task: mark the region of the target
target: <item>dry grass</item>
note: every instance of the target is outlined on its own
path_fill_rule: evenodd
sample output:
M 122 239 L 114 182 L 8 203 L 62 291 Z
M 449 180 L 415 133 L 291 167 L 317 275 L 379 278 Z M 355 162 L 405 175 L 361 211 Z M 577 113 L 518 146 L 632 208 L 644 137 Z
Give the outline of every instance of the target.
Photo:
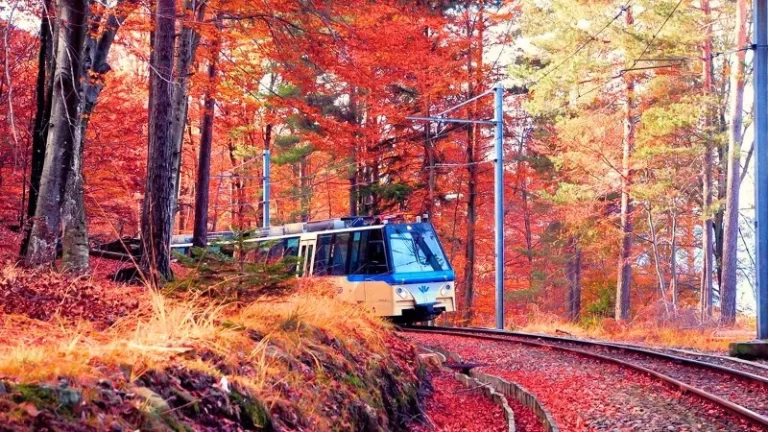
M 214 353 L 234 365 L 245 358 L 254 363 L 255 370 L 270 370 L 273 366 L 266 364 L 264 350 L 267 343 L 276 342 L 287 350 L 301 349 L 303 327 L 319 329 L 353 347 L 362 344 L 360 348 L 376 352 L 384 350 L 380 332 L 387 328 L 387 324 L 356 307 L 325 297 L 301 294 L 269 302 L 261 302 L 242 307 L 217 304 L 210 301 L 170 299 L 159 294 L 151 294 L 142 312 L 125 317 L 105 331 L 97 331 L 87 322 L 72 323 L 36 321 L 20 316 L 0 315 L 0 365 L 0 376 L 23 382 L 35 382 L 67 377 L 81 381 L 92 380 L 108 375 L 119 367 L 130 367 L 130 380 L 138 379 L 145 371 L 180 364 L 193 369 L 218 375 L 215 369 L 195 356 L 184 355 L 193 351 Z M 264 335 L 260 342 L 250 339 L 245 329 Z M 257 387 L 262 379 L 248 384 Z
M 678 348 L 720 353 L 727 352 L 729 344 L 733 342 L 755 339 L 755 319 L 748 317 L 739 317 L 735 326 L 726 327 L 715 323 L 703 325 L 686 320 L 661 323 L 650 320 L 642 321 L 637 319 L 627 324 L 621 324 L 612 319 L 603 319 L 588 327 L 565 321 L 554 315 L 538 314 L 516 329 L 523 331 L 550 334 L 569 334 L 574 336 L 623 342 L 645 344 L 653 346 Z

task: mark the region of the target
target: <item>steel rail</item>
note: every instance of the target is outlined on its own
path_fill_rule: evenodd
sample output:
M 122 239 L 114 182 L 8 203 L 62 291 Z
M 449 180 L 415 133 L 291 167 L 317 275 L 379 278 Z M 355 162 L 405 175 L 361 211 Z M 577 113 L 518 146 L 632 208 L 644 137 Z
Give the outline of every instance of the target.
M 422 328 L 410 327 L 405 327 L 398 330 L 405 332 L 452 335 L 499 342 L 516 343 L 543 348 L 548 348 L 573 353 L 630 368 L 661 380 L 678 388 L 684 392 L 689 392 L 718 405 L 763 427 L 768 427 L 768 417 L 725 399 L 661 373 L 640 365 L 605 355 L 565 346 L 521 339 L 509 339 L 510 336 L 519 338 L 524 337 L 544 339 L 564 342 L 579 341 L 574 339 L 514 332 L 487 329 L 438 327 L 426 327 Z M 680 358 L 681 362 L 720 370 L 729 368 L 693 360 Z M 588 341 L 582 341 L 587 345 L 612 347 L 611 345 Z M 749 379 L 756 375 L 744 373 L 744 375 L 734 374 Z M 640 353 L 664 354 L 642 349 L 641 349 Z M 630 347 L 616 345 L 616 349 L 625 349 L 632 351 Z M 676 357 L 665 354 L 664 357 Z
M 523 332 L 497 330 L 493 329 L 473 328 L 435 327 L 429 327 L 433 329 L 452 331 L 461 331 L 470 332 L 527 338 L 535 338 L 557 342 L 571 343 L 599 347 L 609 348 L 622 351 L 641 354 L 665 359 L 676 363 L 680 363 L 698 366 L 704 368 L 717 370 L 723 373 L 738 377 L 760 382 L 764 384 L 768 384 L 768 377 L 766 377 L 716 364 L 678 356 L 633 345 L 580 339 Z
M 700 352 L 677 348 L 654 347 L 654 349 L 664 350 L 672 352 L 676 352 L 681 354 L 695 356 L 711 358 L 756 368 L 763 369 L 768 373 L 768 364 L 764 364 L 740 358 L 710 353 Z M 634 346 L 630 344 L 626 344 L 624 345 Z

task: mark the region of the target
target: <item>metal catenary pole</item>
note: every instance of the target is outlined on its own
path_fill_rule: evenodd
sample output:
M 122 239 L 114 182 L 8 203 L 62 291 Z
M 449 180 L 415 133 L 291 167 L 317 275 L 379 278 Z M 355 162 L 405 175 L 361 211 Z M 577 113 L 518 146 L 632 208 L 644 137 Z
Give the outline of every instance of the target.
M 269 207 L 270 199 L 270 150 L 266 149 L 263 153 L 263 228 L 270 228 L 270 211 Z
M 499 330 L 504 328 L 504 196 L 503 177 L 504 171 L 503 148 L 503 104 L 504 88 L 500 81 L 490 90 L 445 110 L 433 117 L 406 117 L 406 119 L 417 121 L 435 121 L 443 123 L 465 123 L 494 125 L 494 147 L 495 169 L 494 196 L 495 242 L 495 280 L 496 326 Z M 494 120 L 486 120 L 449 118 L 442 116 L 460 107 L 491 94 L 494 94 Z
M 756 246 L 757 318 L 757 337 L 764 340 L 768 339 L 768 4 L 768 0 L 754 0 L 754 48 L 754 114 L 755 136 L 755 204 Z
M 503 97 L 504 89 L 502 84 L 498 83 L 494 89 L 495 121 L 495 171 L 494 194 L 495 224 L 495 251 L 496 267 L 495 271 L 496 299 L 496 327 L 499 329 L 504 329 L 504 175 L 503 142 Z

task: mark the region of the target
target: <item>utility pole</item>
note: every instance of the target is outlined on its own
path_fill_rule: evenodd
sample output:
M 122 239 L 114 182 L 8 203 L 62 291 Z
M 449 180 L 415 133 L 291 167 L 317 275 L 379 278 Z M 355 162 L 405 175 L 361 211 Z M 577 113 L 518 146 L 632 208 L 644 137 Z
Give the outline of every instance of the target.
M 756 271 L 757 293 L 756 305 L 757 313 L 757 338 L 763 340 L 768 339 L 768 0 L 754 0 L 753 18 L 754 22 L 754 89 L 755 163 L 755 195 L 756 255 Z
M 494 194 L 495 226 L 495 256 L 496 262 L 495 277 L 496 293 L 495 291 L 496 323 L 497 329 L 504 329 L 504 181 L 503 138 L 503 96 L 504 88 L 500 81 L 494 88 L 494 99 L 495 111 L 494 115 L 495 127 L 494 137 L 495 141 L 495 171 Z
M 270 150 L 266 148 L 263 152 L 263 224 L 263 228 L 270 228 L 270 211 L 269 207 L 270 199 Z
M 500 81 L 492 89 L 445 110 L 433 117 L 405 117 L 413 121 L 434 121 L 442 123 L 456 123 L 494 125 L 495 181 L 494 186 L 495 244 L 495 274 L 496 326 L 499 330 L 504 328 L 504 189 L 503 178 L 504 171 L 503 148 L 503 102 L 504 88 Z M 494 120 L 462 119 L 443 117 L 448 113 L 491 94 L 494 94 Z
M 759 358 L 768 359 L 768 0 L 753 0 L 754 39 L 751 47 L 754 51 L 754 83 L 754 140 L 755 192 L 755 241 L 756 257 L 755 262 L 757 291 L 756 300 L 757 322 L 757 340 L 730 344 L 729 355 L 749 359 Z

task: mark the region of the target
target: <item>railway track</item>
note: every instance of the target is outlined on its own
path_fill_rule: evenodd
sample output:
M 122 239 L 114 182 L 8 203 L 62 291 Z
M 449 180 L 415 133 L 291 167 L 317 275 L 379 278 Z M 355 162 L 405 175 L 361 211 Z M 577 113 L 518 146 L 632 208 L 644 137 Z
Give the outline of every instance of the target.
M 405 332 L 438 334 L 533 346 L 540 348 L 557 350 L 616 364 L 656 378 L 678 389 L 683 393 L 691 393 L 728 411 L 744 418 L 756 426 L 768 431 L 768 369 L 765 365 L 724 357 L 671 349 L 655 350 L 633 345 L 518 332 L 470 328 L 430 327 L 408 327 L 401 330 Z

